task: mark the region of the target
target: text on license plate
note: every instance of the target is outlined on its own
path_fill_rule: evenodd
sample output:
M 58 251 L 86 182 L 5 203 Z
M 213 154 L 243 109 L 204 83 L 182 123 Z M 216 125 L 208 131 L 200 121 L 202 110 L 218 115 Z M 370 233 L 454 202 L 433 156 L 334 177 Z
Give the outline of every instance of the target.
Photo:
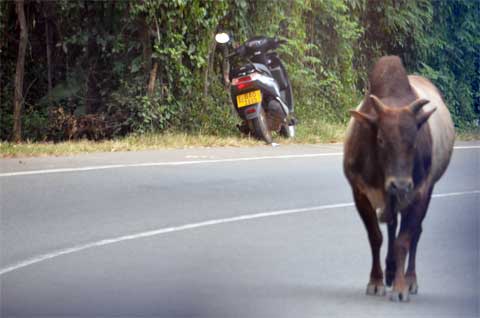
M 238 108 L 239 108 L 259 103 L 262 101 L 262 97 L 261 92 L 260 90 L 256 90 L 243 94 L 237 96 L 237 102 Z

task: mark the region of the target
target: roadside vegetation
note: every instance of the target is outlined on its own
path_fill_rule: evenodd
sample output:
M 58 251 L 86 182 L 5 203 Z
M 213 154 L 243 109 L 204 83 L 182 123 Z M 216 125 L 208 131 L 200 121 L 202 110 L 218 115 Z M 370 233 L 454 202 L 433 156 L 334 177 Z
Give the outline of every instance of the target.
M 367 72 L 378 57 L 388 54 L 400 55 L 409 72 L 427 76 L 440 88 L 450 109 L 457 129 L 462 139 L 479 139 L 480 87 L 480 2 L 468 0 L 393 0 L 280 0 L 276 1 L 248 0 L 200 1 L 196 0 L 92 1 L 85 0 L 31 1 L 0 1 L 0 48 L 1 58 L 0 81 L 0 152 L 2 156 L 53 154 L 65 154 L 94 151 L 111 151 L 202 146 L 245 146 L 262 144 L 239 133 L 235 125 L 239 123 L 231 108 L 228 90 L 222 74 L 222 50 L 215 44 L 214 33 L 229 30 L 238 44 L 255 34 L 276 35 L 289 42 L 278 51 L 286 65 L 293 85 L 297 116 L 300 121 L 295 142 L 279 139 L 279 143 L 341 142 L 348 118 L 348 110 L 355 107 L 365 92 Z
M 0 142 L 0 157 L 8 158 L 15 157 L 48 156 L 61 156 L 78 154 L 83 153 L 133 151 L 167 149 L 177 149 L 207 147 L 248 147 L 265 145 L 265 143 L 254 138 L 244 136 L 236 132 L 229 135 L 210 135 L 203 133 L 196 133 L 169 132 L 165 133 L 148 133 L 140 135 L 133 135 L 100 141 L 93 141 L 85 139 L 72 141 L 64 141 L 56 143 L 50 142 L 25 142 L 21 143 L 7 142 Z M 274 142 L 281 146 L 288 144 L 307 144 L 341 142 L 345 129 L 344 125 L 338 125 L 326 123 L 320 126 L 312 126 L 308 127 L 304 125 L 300 126 L 295 139 L 284 139 L 278 135 Z
M 65 156 L 85 153 L 104 152 L 114 152 L 171 149 L 179 149 L 213 147 L 249 147 L 266 145 L 263 141 L 241 135 L 239 133 L 221 136 L 217 135 L 176 133 L 169 132 L 167 133 L 148 133 L 141 135 L 133 135 L 100 141 L 93 141 L 85 139 L 55 143 L 51 142 L 24 142 L 20 143 L 8 142 L 0 142 L 0 158 L 14 158 L 48 156 Z M 311 125 L 302 125 L 298 128 L 296 137 L 292 139 L 285 139 L 278 136 L 274 141 L 277 146 L 297 144 L 339 143 L 343 141 L 346 125 L 316 122 Z M 480 140 L 480 129 L 457 129 L 457 141 L 469 141 Z

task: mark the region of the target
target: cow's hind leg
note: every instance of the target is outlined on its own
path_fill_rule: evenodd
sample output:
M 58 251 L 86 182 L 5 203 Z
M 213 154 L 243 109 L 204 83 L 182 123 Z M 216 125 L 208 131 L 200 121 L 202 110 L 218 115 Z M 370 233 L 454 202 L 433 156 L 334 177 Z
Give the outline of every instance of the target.
M 372 207 L 367 197 L 357 189 L 354 189 L 353 193 L 355 202 L 357 209 L 366 228 L 371 248 L 372 258 L 372 267 L 370 275 L 370 280 L 367 286 L 366 294 L 371 295 L 385 296 L 385 286 L 383 282 L 383 274 L 380 261 L 380 250 L 383 238 L 379 226 L 376 213 Z

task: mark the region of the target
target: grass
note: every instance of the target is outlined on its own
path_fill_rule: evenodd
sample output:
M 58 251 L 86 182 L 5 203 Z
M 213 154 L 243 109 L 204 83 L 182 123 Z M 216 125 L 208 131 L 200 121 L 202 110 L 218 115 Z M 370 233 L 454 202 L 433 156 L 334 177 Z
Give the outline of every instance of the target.
M 56 156 L 72 155 L 84 153 L 152 150 L 163 149 L 175 149 L 209 147 L 248 147 L 264 145 L 263 142 L 240 135 L 228 136 L 218 136 L 201 134 L 167 133 L 160 134 L 134 135 L 118 139 L 95 142 L 86 140 L 62 142 L 60 143 L 30 142 L 18 143 L 0 142 L 0 157 L 6 158 L 11 157 Z M 328 123 L 316 120 L 300 123 L 297 129 L 295 138 L 289 140 L 276 136 L 273 141 L 282 144 L 308 144 L 342 142 L 345 130 L 345 125 Z M 480 128 L 457 130 L 457 140 L 480 140 Z
M 477 128 L 457 129 L 457 140 L 465 141 L 469 141 L 480 140 L 480 127 L 475 127 Z
M 96 142 L 87 140 L 69 141 L 57 143 L 45 142 L 27 142 L 15 144 L 15 143 L 4 142 L 0 143 L 0 157 L 21 157 L 44 156 L 50 156 L 73 155 L 82 153 L 103 152 L 135 151 L 161 149 L 177 149 L 193 147 L 224 147 L 229 146 L 233 147 L 250 146 L 261 144 L 259 142 L 251 138 L 207 136 L 201 135 L 190 135 L 179 133 L 170 133 L 166 134 L 150 134 L 139 136 L 130 136 L 118 139 L 101 141 Z

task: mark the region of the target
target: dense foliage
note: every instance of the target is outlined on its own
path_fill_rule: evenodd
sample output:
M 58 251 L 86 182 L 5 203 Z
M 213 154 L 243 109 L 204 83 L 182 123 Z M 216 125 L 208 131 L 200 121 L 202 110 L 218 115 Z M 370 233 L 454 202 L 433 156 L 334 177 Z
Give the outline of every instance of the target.
M 426 75 L 441 88 L 458 126 L 474 125 L 480 114 L 480 2 L 469 0 L 280 0 L 276 1 L 248 0 L 203 1 L 197 0 L 89 1 L 59 0 L 55 2 L 32 0 L 24 3 L 29 39 L 25 64 L 24 105 L 22 116 L 23 138 L 34 140 L 56 140 L 87 137 L 93 140 L 127 134 L 175 130 L 216 134 L 234 134 L 237 120 L 231 109 L 228 91 L 223 84 L 221 50 L 214 42 L 214 34 L 220 30 L 230 30 L 238 44 L 254 34 L 276 35 L 289 41 L 279 51 L 287 66 L 294 88 L 297 115 L 303 124 L 312 125 L 324 121 L 344 122 L 349 118 L 346 110 L 355 106 L 365 89 L 368 70 L 378 57 L 387 54 L 400 55 L 409 71 Z M 0 47 L 1 59 L 0 140 L 10 139 L 12 133 L 14 82 L 20 31 L 14 1 L 1 1 L 0 6 Z

